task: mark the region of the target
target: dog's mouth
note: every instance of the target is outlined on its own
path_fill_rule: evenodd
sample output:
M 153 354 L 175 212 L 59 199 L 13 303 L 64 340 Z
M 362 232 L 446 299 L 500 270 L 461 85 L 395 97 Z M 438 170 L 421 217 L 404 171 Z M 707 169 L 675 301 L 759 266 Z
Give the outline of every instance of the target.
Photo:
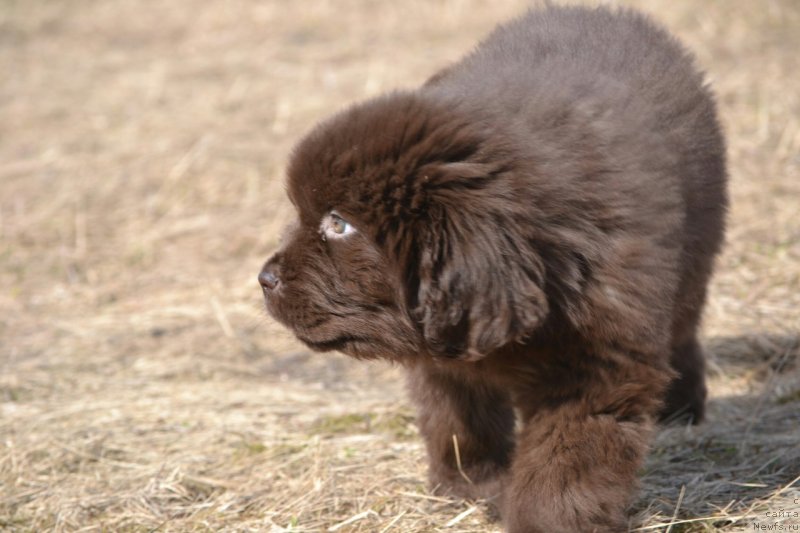
M 298 336 L 298 339 L 316 351 L 332 351 L 341 350 L 349 345 L 356 343 L 369 341 L 366 338 L 349 334 L 345 334 L 326 340 L 313 340 Z
M 296 338 L 313 350 L 318 352 L 335 351 L 347 352 L 346 348 L 353 348 L 357 345 L 368 345 L 371 339 L 362 335 L 356 335 L 352 333 L 344 333 L 338 334 L 329 323 L 336 317 L 330 314 L 319 316 L 307 321 L 297 321 L 286 315 L 274 299 L 266 298 L 266 305 L 268 313 L 275 319 L 292 330 Z

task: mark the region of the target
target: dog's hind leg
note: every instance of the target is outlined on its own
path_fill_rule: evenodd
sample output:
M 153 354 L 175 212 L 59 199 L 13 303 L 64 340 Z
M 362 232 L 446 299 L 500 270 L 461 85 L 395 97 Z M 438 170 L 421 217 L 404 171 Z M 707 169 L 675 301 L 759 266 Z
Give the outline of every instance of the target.
M 706 395 L 705 374 L 705 363 L 702 349 L 695 336 L 673 345 L 670 360 L 671 367 L 679 374 L 669 385 L 660 415 L 661 421 L 690 420 L 695 424 L 701 422 L 704 416 Z

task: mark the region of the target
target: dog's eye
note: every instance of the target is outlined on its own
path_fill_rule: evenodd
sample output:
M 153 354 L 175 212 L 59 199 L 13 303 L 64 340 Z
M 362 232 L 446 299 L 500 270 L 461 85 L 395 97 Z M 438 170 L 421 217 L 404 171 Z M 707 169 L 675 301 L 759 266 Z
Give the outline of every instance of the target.
M 355 228 L 348 222 L 336 213 L 333 212 L 323 218 L 320 227 L 320 235 L 324 241 L 328 238 L 335 239 L 344 237 L 356 231 Z
M 339 234 L 343 234 L 350 229 L 350 225 L 344 220 L 338 217 L 332 217 L 331 227 L 334 233 Z

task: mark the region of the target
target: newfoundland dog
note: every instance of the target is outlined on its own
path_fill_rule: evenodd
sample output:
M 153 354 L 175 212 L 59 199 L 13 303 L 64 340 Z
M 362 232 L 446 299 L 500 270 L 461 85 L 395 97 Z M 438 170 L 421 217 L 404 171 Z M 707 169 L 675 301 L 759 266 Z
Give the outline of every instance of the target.
M 318 125 L 295 147 L 288 170 L 288 194 L 298 214 L 278 252 L 267 261 L 259 276 L 268 311 L 311 349 L 395 361 L 407 369 L 410 393 L 419 410 L 418 425 L 427 447 L 432 487 L 446 493 L 496 501 L 509 532 L 614 532 L 626 529 L 626 512 L 657 419 L 702 419 L 706 392 L 698 326 L 714 258 L 722 245 L 726 204 L 725 148 L 712 97 L 688 52 L 662 29 L 635 11 L 547 6 L 500 26 L 469 55 L 435 74 L 419 89 L 390 93 L 349 108 Z

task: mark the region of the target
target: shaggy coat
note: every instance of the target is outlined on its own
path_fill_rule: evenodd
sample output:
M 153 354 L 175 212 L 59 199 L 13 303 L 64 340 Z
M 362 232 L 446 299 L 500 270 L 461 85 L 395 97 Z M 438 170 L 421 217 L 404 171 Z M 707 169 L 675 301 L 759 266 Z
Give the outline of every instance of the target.
M 419 410 L 419 427 L 428 448 L 431 484 L 438 492 L 495 499 L 510 533 L 614 532 L 626 529 L 626 512 L 656 419 L 677 416 L 702 417 L 705 397 L 704 362 L 696 334 L 712 265 L 723 238 L 726 192 L 725 151 L 712 97 L 687 52 L 664 31 L 639 14 L 624 10 L 548 7 L 500 26 L 465 59 L 440 71 L 419 89 L 392 93 L 349 108 L 317 126 L 295 149 L 288 169 L 288 192 L 299 216 L 259 275 L 269 312 L 315 351 L 338 350 L 357 358 L 385 358 L 407 367 L 411 396 Z

